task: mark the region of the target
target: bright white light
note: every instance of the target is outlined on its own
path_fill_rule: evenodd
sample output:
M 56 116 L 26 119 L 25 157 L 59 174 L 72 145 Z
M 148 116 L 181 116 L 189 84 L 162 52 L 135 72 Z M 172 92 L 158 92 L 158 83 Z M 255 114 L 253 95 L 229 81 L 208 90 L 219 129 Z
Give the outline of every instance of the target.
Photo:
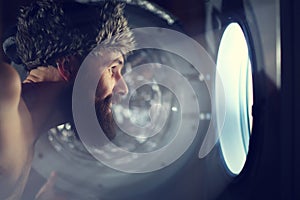
M 217 64 L 217 69 L 221 79 L 225 91 L 226 111 L 226 116 L 220 139 L 220 143 L 224 159 L 229 170 L 234 174 L 239 174 L 245 163 L 248 151 L 249 137 L 252 125 L 251 109 L 253 101 L 252 77 L 251 64 L 248 47 L 243 31 L 238 23 L 231 23 L 226 29 L 222 37 L 218 53 Z M 218 109 L 219 101 L 222 101 L 219 97 L 220 93 L 220 88 L 216 87 L 216 99 L 217 111 Z M 216 78 L 216 86 L 220 84 Z M 217 118 L 218 124 L 221 120 Z
M 177 112 L 178 111 L 177 107 L 172 107 L 172 109 L 171 107 L 172 111 Z

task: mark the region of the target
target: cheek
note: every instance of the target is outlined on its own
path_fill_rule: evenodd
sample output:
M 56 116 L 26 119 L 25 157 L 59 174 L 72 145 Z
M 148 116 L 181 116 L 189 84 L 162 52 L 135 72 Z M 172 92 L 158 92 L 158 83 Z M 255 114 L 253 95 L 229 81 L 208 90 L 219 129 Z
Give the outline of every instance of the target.
M 98 84 L 96 93 L 96 97 L 102 100 L 108 96 L 108 95 L 112 94 L 113 88 L 114 83 L 113 80 L 105 76 L 102 76 Z

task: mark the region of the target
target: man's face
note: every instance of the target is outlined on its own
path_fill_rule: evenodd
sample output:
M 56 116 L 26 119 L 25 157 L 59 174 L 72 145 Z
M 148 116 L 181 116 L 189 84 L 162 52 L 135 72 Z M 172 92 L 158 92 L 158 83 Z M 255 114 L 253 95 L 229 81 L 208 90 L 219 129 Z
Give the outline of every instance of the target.
M 121 53 L 113 53 L 113 56 L 109 64 L 102 69 L 102 73 L 98 84 L 95 96 L 96 96 L 95 100 L 95 104 L 96 112 L 99 122 L 104 132 L 109 139 L 112 139 L 115 135 L 115 124 L 112 113 L 111 106 L 112 108 L 113 99 L 118 99 L 118 96 L 122 95 L 126 95 L 128 93 L 128 89 L 126 84 L 123 78 L 121 71 L 124 65 L 124 61 L 123 57 Z

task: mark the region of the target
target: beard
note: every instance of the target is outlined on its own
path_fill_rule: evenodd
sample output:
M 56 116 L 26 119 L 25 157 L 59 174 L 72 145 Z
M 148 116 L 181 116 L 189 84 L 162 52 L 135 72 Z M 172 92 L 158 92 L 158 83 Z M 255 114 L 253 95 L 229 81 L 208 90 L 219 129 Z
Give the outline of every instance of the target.
M 112 95 L 110 95 L 105 98 L 106 99 L 100 100 L 95 99 L 95 105 L 96 113 L 98 121 L 100 124 L 103 131 L 108 138 L 110 140 L 111 140 L 115 137 L 116 133 L 116 124 L 114 120 L 112 111 L 110 106 L 112 101 Z

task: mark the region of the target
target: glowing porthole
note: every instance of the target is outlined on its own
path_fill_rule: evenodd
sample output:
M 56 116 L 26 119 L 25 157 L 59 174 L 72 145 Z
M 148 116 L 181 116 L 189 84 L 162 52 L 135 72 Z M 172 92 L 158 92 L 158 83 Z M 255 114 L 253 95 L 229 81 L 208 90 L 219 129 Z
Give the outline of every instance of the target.
M 231 173 L 236 175 L 240 173 L 245 163 L 248 150 L 249 141 L 252 128 L 252 116 L 251 112 L 253 103 L 252 70 L 251 61 L 249 55 L 249 50 L 246 38 L 242 29 L 238 23 L 231 23 L 226 28 L 222 37 L 218 53 L 217 62 L 217 70 L 221 78 L 225 94 L 225 107 L 226 113 L 221 135 L 220 140 L 220 144 L 223 157 L 227 167 Z M 220 105 L 218 101 L 222 101 L 220 87 L 216 87 L 215 93 L 216 101 L 216 105 Z M 216 78 L 216 85 L 219 85 L 218 80 Z M 221 119 L 217 118 L 217 122 L 221 122 Z

